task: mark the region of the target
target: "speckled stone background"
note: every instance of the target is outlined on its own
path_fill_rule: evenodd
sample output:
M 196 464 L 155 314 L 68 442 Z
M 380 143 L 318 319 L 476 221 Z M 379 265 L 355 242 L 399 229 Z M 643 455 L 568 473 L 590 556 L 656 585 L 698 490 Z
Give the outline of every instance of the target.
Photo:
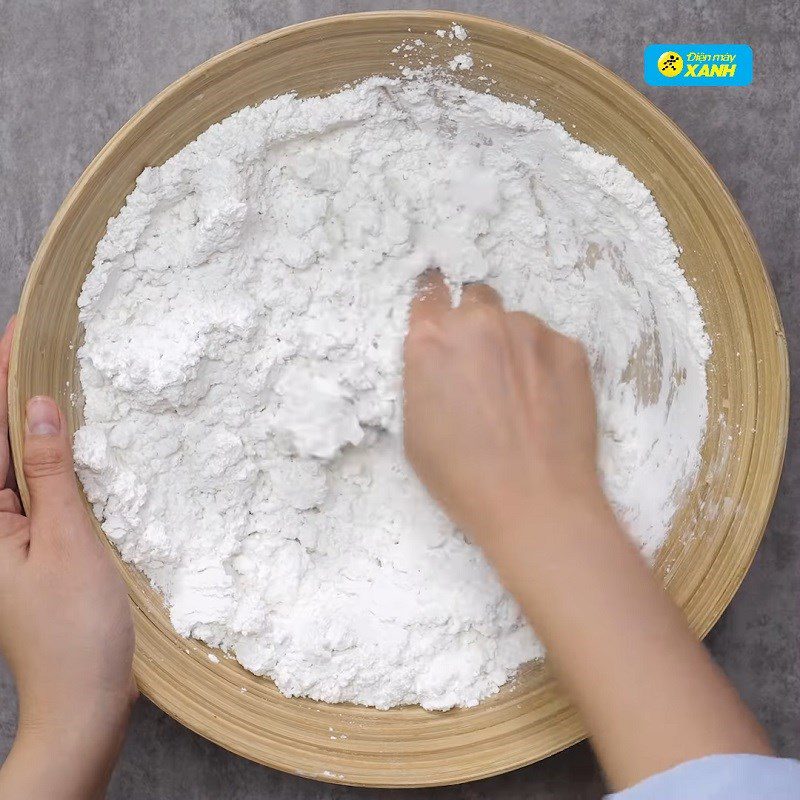
M 0 324 L 15 310 L 27 269 L 46 227 L 74 180 L 113 133 L 156 92 L 203 60 L 239 42 L 278 27 L 315 17 L 361 10 L 426 7 L 425 3 L 267 0 L 0 0 Z M 800 181 L 798 135 L 800 128 L 800 10 L 796 0 L 701 2 L 697 0 L 618 0 L 612 3 L 593 0 L 487 0 L 449 3 L 448 8 L 481 14 L 530 27 L 582 50 L 627 79 L 667 112 L 700 147 L 735 196 L 757 239 L 775 286 L 787 330 L 793 375 L 798 376 L 800 347 Z M 201 798 L 292 800 L 357 799 L 506 800 L 600 797 L 603 783 L 586 744 L 514 773 L 467 786 L 407 792 L 386 792 L 330 786 L 283 774 L 242 760 L 190 733 L 143 699 L 135 710 L 127 741 L 108 794 L 115 800 L 197 800 Z M 782 754 L 800 757 L 800 520 L 800 440 L 795 399 L 784 475 L 766 538 L 743 587 L 707 641 L 714 655 L 758 714 Z M 696 89 L 644 88 L 642 80 L 642 49 L 649 42 L 746 42 L 755 50 L 755 81 L 749 88 Z M 0 750 L 4 756 L 12 742 L 16 721 L 16 699 L 12 680 L 0 662 Z

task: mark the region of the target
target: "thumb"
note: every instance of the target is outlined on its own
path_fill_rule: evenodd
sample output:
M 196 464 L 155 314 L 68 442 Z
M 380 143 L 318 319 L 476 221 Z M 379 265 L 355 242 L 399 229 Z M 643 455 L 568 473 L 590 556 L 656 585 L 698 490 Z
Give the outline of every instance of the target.
M 30 496 L 30 516 L 33 521 L 47 516 L 54 522 L 76 511 L 82 514 L 83 510 L 74 473 L 71 449 L 64 418 L 55 402 L 49 397 L 37 396 L 28 401 L 26 412 L 26 428 L 24 446 L 23 469 Z

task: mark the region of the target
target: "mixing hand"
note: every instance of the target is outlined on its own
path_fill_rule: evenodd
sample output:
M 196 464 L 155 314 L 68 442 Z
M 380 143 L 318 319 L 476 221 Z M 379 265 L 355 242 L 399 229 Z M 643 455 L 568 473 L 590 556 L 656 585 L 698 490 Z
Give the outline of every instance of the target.
M 450 294 L 438 271 L 427 274 L 426 282 L 412 305 L 410 329 L 405 348 L 405 432 L 407 457 L 435 499 L 443 506 L 453 520 L 490 554 L 502 544 L 492 532 L 512 527 L 525 517 L 530 506 L 543 504 L 556 497 L 603 502 L 596 466 L 597 441 L 595 407 L 586 354 L 579 342 L 557 333 L 529 314 L 504 312 L 499 296 L 487 285 L 475 284 L 465 286 L 460 306 L 452 309 Z
M 606 501 L 597 475 L 595 409 L 587 359 L 580 345 L 524 313 L 506 313 L 496 293 L 484 285 L 466 286 L 460 306 L 455 309 L 439 273 L 429 274 L 414 301 L 405 351 L 405 441 L 407 456 L 425 485 L 461 529 L 480 545 L 548 648 L 549 658 L 583 718 L 612 786 L 619 789 L 686 761 L 712 753 L 771 753 L 765 734 L 650 573 Z

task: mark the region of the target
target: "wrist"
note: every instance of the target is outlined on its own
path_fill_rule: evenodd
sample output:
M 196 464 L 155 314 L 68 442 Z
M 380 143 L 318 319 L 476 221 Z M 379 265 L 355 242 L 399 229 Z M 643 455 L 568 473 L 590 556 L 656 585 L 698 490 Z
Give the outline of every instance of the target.
M 470 538 L 479 545 L 509 588 L 515 591 L 518 584 L 531 582 L 539 570 L 548 570 L 577 547 L 605 547 L 603 543 L 624 535 L 598 479 L 581 481 L 536 483 L 533 488 L 519 487 L 505 487 L 499 491 L 491 504 L 492 511 L 468 530 Z
M 57 715 L 46 717 L 20 717 L 20 723 L 13 747 L 0 772 L 0 795 L 10 798 L 48 798 L 57 797 L 61 800 L 87 800 L 103 797 L 115 762 L 123 743 L 129 712 L 93 713 L 79 713 L 69 720 Z
M 21 695 L 17 740 L 27 748 L 52 752 L 54 748 L 61 752 L 74 753 L 84 760 L 94 763 L 116 757 L 126 732 L 132 706 L 125 698 L 90 696 L 69 702 L 62 696 L 56 704 L 38 699 L 28 699 Z
M 576 518 L 615 519 L 597 475 L 588 475 L 581 478 L 573 477 L 568 481 L 549 476 L 543 479 L 532 478 L 524 482 L 497 487 L 487 507 L 488 511 L 474 526 L 476 539 L 490 543 L 512 536 L 516 538 L 522 537 L 534 543 L 540 538 L 572 524 Z

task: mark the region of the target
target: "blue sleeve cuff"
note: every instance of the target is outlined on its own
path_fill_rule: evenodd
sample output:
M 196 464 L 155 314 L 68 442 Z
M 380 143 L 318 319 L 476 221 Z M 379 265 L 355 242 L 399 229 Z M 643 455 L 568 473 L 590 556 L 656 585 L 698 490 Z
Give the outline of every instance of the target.
M 608 800 L 717 800 L 798 800 L 800 796 L 800 761 L 764 756 L 743 754 L 739 755 L 713 755 L 684 763 L 662 773 L 657 774 L 626 790 L 606 796 Z

